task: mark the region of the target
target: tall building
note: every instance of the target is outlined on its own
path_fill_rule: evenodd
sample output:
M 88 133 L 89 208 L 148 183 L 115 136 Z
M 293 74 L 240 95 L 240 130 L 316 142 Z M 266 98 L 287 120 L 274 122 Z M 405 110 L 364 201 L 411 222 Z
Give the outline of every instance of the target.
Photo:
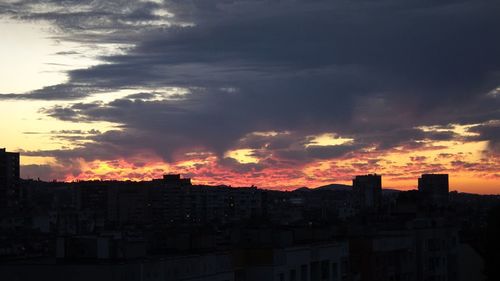
M 418 189 L 422 196 L 424 200 L 428 203 L 440 206 L 446 205 L 448 203 L 449 189 L 449 183 L 448 174 L 423 174 L 418 180 Z
M 0 149 L 0 209 L 6 208 L 15 205 L 18 200 L 19 192 L 19 172 L 20 170 L 19 153 L 6 152 L 5 148 Z
M 381 202 L 382 184 L 382 180 L 381 175 L 373 174 L 369 174 L 367 175 L 362 175 L 356 176 L 353 180 L 353 190 L 355 195 L 355 199 L 357 206 L 364 209 L 367 208 L 375 208 L 379 207 Z

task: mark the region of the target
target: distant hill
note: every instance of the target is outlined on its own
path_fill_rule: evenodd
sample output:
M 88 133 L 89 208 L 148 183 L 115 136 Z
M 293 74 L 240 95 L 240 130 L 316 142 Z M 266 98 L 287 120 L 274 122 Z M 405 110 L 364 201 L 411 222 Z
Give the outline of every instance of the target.
M 320 186 L 315 188 L 303 187 L 298 188 L 292 191 L 297 192 L 301 192 L 320 191 L 326 191 L 324 190 L 331 191 L 351 191 L 353 186 L 341 184 L 327 184 L 329 185 Z
M 315 188 L 301 187 L 294 190 L 295 191 L 301 192 L 310 191 L 320 190 L 337 191 L 352 191 L 352 187 L 351 185 L 339 184 L 327 184 L 329 185 L 320 186 Z M 385 188 L 383 188 L 382 191 L 385 194 L 389 194 L 393 193 L 400 192 L 400 190 Z
M 339 184 L 328 184 L 330 185 L 319 186 L 321 187 L 316 187 L 315 190 L 323 190 L 340 191 L 350 191 L 352 190 L 352 186 L 351 185 Z
M 296 192 L 294 191 L 301 192 L 305 192 L 313 190 L 307 187 L 301 187 L 299 188 L 298 188 L 292 191 Z

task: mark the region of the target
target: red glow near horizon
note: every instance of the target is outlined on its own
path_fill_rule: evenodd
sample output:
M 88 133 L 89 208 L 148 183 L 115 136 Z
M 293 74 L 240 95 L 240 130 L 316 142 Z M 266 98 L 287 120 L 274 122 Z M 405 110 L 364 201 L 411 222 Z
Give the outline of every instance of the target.
M 500 194 L 497 176 L 490 177 L 477 171 L 468 171 L 460 167 L 456 168 L 447 168 L 443 166 L 435 170 L 422 169 L 425 163 L 419 163 L 402 167 L 380 164 L 376 167 L 367 163 L 363 163 L 361 159 L 353 159 L 329 160 L 288 167 L 268 167 L 260 170 L 248 164 L 236 164 L 236 166 L 226 166 L 219 164 L 215 155 L 202 159 L 194 159 L 168 164 L 158 160 L 139 164 L 123 159 L 108 161 L 97 160 L 88 162 L 79 159 L 78 164 L 81 170 L 75 174 L 69 173 L 61 180 L 68 181 L 91 180 L 127 180 L 138 181 L 159 178 L 168 173 L 177 173 L 192 178 L 194 184 L 213 185 L 248 186 L 256 186 L 260 188 L 286 190 L 291 190 L 301 187 L 316 187 L 334 183 L 351 184 L 352 178 L 356 175 L 371 173 L 375 172 L 382 175 L 384 188 L 391 188 L 403 190 L 415 189 L 417 185 L 417 178 L 423 173 L 450 173 L 450 189 L 465 192 L 487 194 Z M 398 169 L 402 172 L 396 173 Z

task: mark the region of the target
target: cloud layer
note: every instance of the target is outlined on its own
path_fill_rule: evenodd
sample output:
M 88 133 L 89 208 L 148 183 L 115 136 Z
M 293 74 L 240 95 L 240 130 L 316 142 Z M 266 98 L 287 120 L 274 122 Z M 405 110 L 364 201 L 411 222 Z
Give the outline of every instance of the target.
M 128 159 L 146 154 L 171 164 L 186 160 L 195 154 L 198 160 L 216 159 L 207 170 L 220 175 L 229 171 L 250 177 L 259 172 L 272 171 L 286 178 L 307 178 L 305 167 L 331 160 L 332 169 L 342 170 L 332 163 L 360 159 L 369 152 L 371 156 L 364 167 L 350 172 L 377 169 L 377 160 L 397 149 L 408 151 L 438 150 L 443 143 L 487 142 L 486 162 L 498 163 L 498 123 L 500 119 L 500 96 L 497 90 L 500 83 L 500 3 L 496 1 L 312 1 L 301 0 L 265 1 L 238 0 L 168 1 L 54 1 L 16 1 L 0 5 L 1 14 L 25 20 L 47 20 L 60 29 L 61 40 L 130 46 L 124 52 L 100 57 L 103 63 L 89 68 L 69 71 L 69 82 L 19 95 L 4 93 L 0 98 L 54 100 L 54 105 L 41 109 L 44 114 L 62 120 L 74 122 L 111 122 L 119 125 L 119 129 L 84 137 L 89 141 L 70 149 L 30 152 L 30 155 L 54 156 L 62 162 L 81 158 L 86 161 Z M 306 145 L 311 137 L 326 133 L 352 139 L 351 143 L 328 145 Z M 227 157 L 227 151 L 250 148 L 257 163 L 242 163 Z M 90 102 L 85 99 L 125 89 L 138 89 L 135 94 L 101 102 Z M 173 88 L 183 89 L 181 94 L 159 94 Z M 432 164 L 430 159 L 416 158 L 408 162 Z M 464 132 L 458 132 L 456 126 L 467 126 Z

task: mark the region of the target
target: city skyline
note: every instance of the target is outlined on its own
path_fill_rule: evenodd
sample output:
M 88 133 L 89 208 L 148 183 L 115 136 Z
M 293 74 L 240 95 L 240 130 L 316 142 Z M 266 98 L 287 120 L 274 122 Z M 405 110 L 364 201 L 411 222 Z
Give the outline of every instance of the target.
M 458 192 L 458 190 L 451 188 L 449 184 L 450 180 L 448 174 L 430 173 L 424 173 L 415 178 L 416 186 L 412 189 L 401 189 L 385 186 L 383 183 L 383 175 L 375 173 L 371 173 L 351 175 L 351 180 L 352 184 L 332 182 L 321 186 L 302 186 L 298 187 L 284 186 L 279 187 L 273 186 L 265 186 L 261 187 L 253 185 L 247 185 L 233 186 L 229 183 L 225 183 L 221 182 L 212 184 L 206 184 L 198 182 L 197 180 L 180 174 L 170 173 L 164 173 L 155 178 L 126 179 L 114 178 L 103 178 L 75 179 L 71 181 L 59 181 L 53 178 L 52 182 L 55 183 L 97 182 L 137 182 L 135 183 L 145 182 L 171 181 L 176 184 L 189 186 L 193 185 L 220 187 L 249 188 L 257 188 L 265 190 L 296 191 L 305 189 L 339 188 L 339 190 L 344 190 L 343 188 L 350 186 L 353 191 L 361 189 L 358 186 L 367 186 L 370 190 L 373 188 L 379 190 L 379 194 L 375 196 L 379 198 L 381 189 L 392 191 L 421 191 L 422 186 L 429 188 L 429 191 L 434 189 L 441 193 L 441 196 L 447 195 L 450 191 Z M 4 156 L 13 160 L 12 168 L 13 177 L 22 180 L 35 181 L 44 181 L 39 178 L 35 179 L 31 178 L 20 179 L 20 154 L 15 152 L 9 152 L 4 148 L 0 148 L 0 156 Z M 369 196 L 374 197 L 374 195 Z
M 193 178 L 195 184 L 246 186 L 255 185 L 261 188 L 293 189 L 304 186 L 315 187 L 333 183 L 350 183 L 354 175 L 373 173 L 382 174 L 384 188 L 417 189 L 417 177 L 425 173 L 450 174 L 450 190 L 482 194 L 500 194 L 500 68 L 499 3 L 492 1 L 446 1 L 442 3 L 385 0 L 374 3 L 363 1 L 170 1 L 152 0 L 130 1 L 44 1 L 10 0 L 0 2 L 0 62 L 0 148 L 21 153 L 21 178 L 68 181 L 94 179 L 147 180 L 160 177 L 165 173 L 179 173 Z

